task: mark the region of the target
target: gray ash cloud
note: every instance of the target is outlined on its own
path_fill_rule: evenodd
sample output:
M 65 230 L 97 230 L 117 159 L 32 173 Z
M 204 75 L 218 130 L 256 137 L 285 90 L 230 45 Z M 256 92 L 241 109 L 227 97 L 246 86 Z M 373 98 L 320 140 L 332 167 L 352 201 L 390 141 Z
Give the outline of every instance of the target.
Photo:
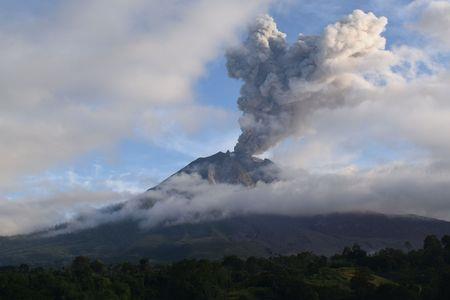
M 250 27 L 247 39 L 239 46 L 227 52 L 227 67 L 230 77 L 244 81 L 237 104 L 244 115 L 239 120 L 242 133 L 235 148 L 236 152 L 250 155 L 262 153 L 290 135 L 301 133 L 309 114 L 321 108 L 334 108 L 359 101 L 348 93 L 356 88 L 367 88 L 374 83 L 367 78 L 376 78 L 376 75 L 365 74 L 359 69 L 364 62 L 371 58 L 385 54 L 385 40 L 381 35 L 387 23 L 386 18 L 356 10 L 341 21 L 328 26 L 321 36 L 310 36 L 300 35 L 295 43 L 289 45 L 285 34 L 279 31 L 273 19 L 267 15 L 261 17 Z

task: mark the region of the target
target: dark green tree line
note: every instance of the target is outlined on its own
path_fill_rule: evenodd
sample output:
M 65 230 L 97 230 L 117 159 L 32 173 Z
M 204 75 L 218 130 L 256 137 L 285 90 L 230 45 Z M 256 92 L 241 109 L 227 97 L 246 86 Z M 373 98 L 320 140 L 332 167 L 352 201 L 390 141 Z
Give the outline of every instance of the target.
M 407 253 L 394 249 L 384 249 L 370 255 L 357 245 L 345 248 L 341 253 L 329 258 L 306 252 L 295 255 L 264 258 L 251 257 L 244 259 L 234 256 L 225 257 L 222 261 L 192 260 L 185 260 L 171 264 L 155 265 L 144 259 L 137 264 L 125 263 L 110 265 L 84 257 L 76 257 L 70 265 L 58 269 L 48 268 L 34 268 L 27 265 L 0 267 L 0 299 L 164 299 L 287 299 L 366 300 L 384 299 L 425 299 L 429 300 L 450 299 L 450 236 L 445 236 L 441 239 L 435 236 L 427 236 L 421 249 L 412 250 Z

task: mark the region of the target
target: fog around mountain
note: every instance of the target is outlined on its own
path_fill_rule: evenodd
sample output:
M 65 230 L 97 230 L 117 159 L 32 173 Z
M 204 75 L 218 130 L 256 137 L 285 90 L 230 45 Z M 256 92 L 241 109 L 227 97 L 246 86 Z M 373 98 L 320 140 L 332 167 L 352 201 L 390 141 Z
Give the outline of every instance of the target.
M 368 10 L 352 9 L 336 17 L 316 35 L 287 36 L 278 26 L 277 19 L 263 14 L 256 18 L 256 12 L 265 11 L 258 1 L 243 2 L 197 1 L 196 6 L 186 12 L 177 6 L 174 12 L 186 26 L 176 26 L 173 31 L 163 31 L 172 24 L 160 23 L 149 36 L 140 26 L 137 32 L 129 21 L 138 7 L 157 15 L 150 1 L 136 1 L 129 5 L 112 5 L 108 15 L 85 14 L 103 7 L 101 1 L 92 1 L 91 11 L 74 4 L 45 22 L 40 19 L 31 26 L 18 26 L 13 22 L 2 28 L 15 28 L 19 35 L 2 30 L 4 55 L 0 60 L 1 68 L 9 71 L 0 83 L 5 87 L 0 122 L 1 183 L 9 191 L 0 204 L 0 235 L 11 235 L 45 229 L 66 222 L 65 231 L 72 231 L 126 218 L 137 220 L 143 227 L 150 228 L 162 224 L 182 224 L 250 214 L 309 215 L 328 212 L 371 211 L 392 214 L 415 214 L 449 220 L 450 152 L 450 124 L 448 52 L 449 2 L 431 1 L 416 1 L 400 6 L 398 14 L 410 23 L 402 24 L 420 43 L 415 44 L 401 39 L 389 40 L 388 35 L 402 34 L 397 27 L 390 27 L 389 19 Z M 78 179 L 71 171 L 67 177 L 72 184 L 69 190 L 55 188 L 54 183 L 65 185 L 51 176 L 41 182 L 32 176 L 26 182 L 38 182 L 32 198 L 20 192 L 27 187 L 16 179 L 101 147 L 108 147 L 137 132 L 148 134 L 150 141 L 155 136 L 185 152 L 191 150 L 171 139 L 165 126 L 176 132 L 193 131 L 203 122 L 231 127 L 227 114 L 213 108 L 198 107 L 198 103 L 184 102 L 183 97 L 194 98 L 191 86 L 203 73 L 203 66 L 216 54 L 224 42 L 228 47 L 225 57 L 229 75 L 242 85 L 239 98 L 228 100 L 239 105 L 241 135 L 233 152 L 220 154 L 223 163 L 206 161 L 199 172 L 188 168 L 159 187 L 143 193 L 152 183 L 123 188 L 124 181 L 101 178 L 102 189 L 91 189 L 92 178 Z M 254 172 L 259 162 L 252 154 L 269 158 L 275 169 Z M 108 16 L 106 26 L 96 26 L 92 34 L 76 35 L 78 26 L 102 24 Z M 213 129 L 212 143 L 230 138 Z M 81 45 L 87 46 L 78 60 L 69 54 Z M 248 21 L 248 29 L 239 40 L 235 31 Z M 41 44 L 49 39 L 48 52 L 42 51 Z M 83 66 L 95 66 L 99 73 L 89 72 Z M 143 65 L 156 72 L 149 74 L 141 71 Z M 73 43 L 66 44 L 66 36 L 74 35 Z M 216 27 L 205 26 L 212 21 L 220 20 Z M 122 53 L 121 59 L 104 53 Z M 199 143 L 197 148 L 208 149 L 208 145 Z M 211 11 L 207 18 L 202 18 L 204 11 Z M 123 28 L 109 35 L 111 28 Z M 159 16 L 152 21 L 170 19 Z
M 119 205 L 100 210 L 93 210 L 79 216 L 62 229 L 53 233 L 59 234 L 97 226 L 101 224 L 129 219 L 136 220 L 142 228 L 151 228 L 157 226 L 204 222 L 239 216 L 272 214 L 284 216 L 310 216 L 320 214 L 358 212 L 366 212 L 390 214 L 412 214 L 445 219 L 450 205 L 446 199 L 450 189 L 447 179 L 450 175 L 444 167 L 436 165 L 414 167 L 398 165 L 367 171 L 348 170 L 339 174 L 312 174 L 305 171 L 274 168 L 274 165 L 259 165 L 260 161 L 253 162 L 257 167 L 250 166 L 227 173 L 227 177 L 213 177 L 214 168 L 233 153 L 220 153 L 191 163 L 187 168 L 191 170 L 197 168 L 197 172 L 189 174 L 182 170 L 140 196 Z M 240 179 L 248 180 L 255 174 L 260 180 L 252 184 L 234 183 Z M 247 171 L 259 170 L 260 174 Z M 260 178 L 271 178 L 265 181 Z M 422 181 L 424 175 L 427 181 Z

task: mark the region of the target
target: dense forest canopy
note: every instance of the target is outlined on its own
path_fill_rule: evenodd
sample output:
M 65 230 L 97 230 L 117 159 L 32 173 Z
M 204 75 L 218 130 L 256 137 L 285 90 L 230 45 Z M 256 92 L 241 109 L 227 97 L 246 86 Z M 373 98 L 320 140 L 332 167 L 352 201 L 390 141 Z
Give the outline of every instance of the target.
M 171 264 L 153 265 L 143 258 L 138 264 L 125 263 L 110 265 L 84 257 L 76 257 L 70 265 L 57 269 L 52 268 L 32 267 L 25 265 L 4 267 L 0 268 L 0 299 L 237 299 L 324 299 L 328 300 L 339 299 L 450 299 L 450 236 L 445 236 L 440 239 L 433 235 L 426 237 L 422 249 L 405 252 L 388 248 L 369 255 L 358 245 L 345 248 L 342 252 L 331 257 L 320 256 L 307 252 L 295 255 L 264 258 L 251 257 L 244 259 L 234 256 L 225 257 L 220 261 L 196 260 L 185 260 Z

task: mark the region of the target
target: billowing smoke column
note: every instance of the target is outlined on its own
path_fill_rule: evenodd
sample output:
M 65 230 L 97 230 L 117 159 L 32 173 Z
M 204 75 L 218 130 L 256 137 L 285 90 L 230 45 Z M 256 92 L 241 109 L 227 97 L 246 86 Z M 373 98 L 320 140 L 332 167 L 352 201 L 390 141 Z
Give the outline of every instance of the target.
M 387 18 L 377 18 L 374 14 L 356 10 L 341 21 L 327 27 L 321 36 L 308 36 L 300 35 L 297 41 L 291 45 L 287 43 L 285 34 L 279 31 L 273 19 L 268 16 L 262 16 L 249 29 L 249 35 L 243 44 L 227 53 L 227 67 L 230 76 L 244 81 L 238 101 L 239 109 L 243 111 L 243 115 L 239 120 L 242 131 L 235 149 L 237 153 L 250 155 L 262 153 L 288 136 L 301 133 L 308 115 L 321 108 L 331 109 L 359 101 L 350 91 L 360 88 L 369 88 L 374 84 L 378 84 L 379 72 L 376 67 L 376 60 L 385 59 L 389 54 L 385 49 L 385 40 L 381 35 L 387 23 Z

